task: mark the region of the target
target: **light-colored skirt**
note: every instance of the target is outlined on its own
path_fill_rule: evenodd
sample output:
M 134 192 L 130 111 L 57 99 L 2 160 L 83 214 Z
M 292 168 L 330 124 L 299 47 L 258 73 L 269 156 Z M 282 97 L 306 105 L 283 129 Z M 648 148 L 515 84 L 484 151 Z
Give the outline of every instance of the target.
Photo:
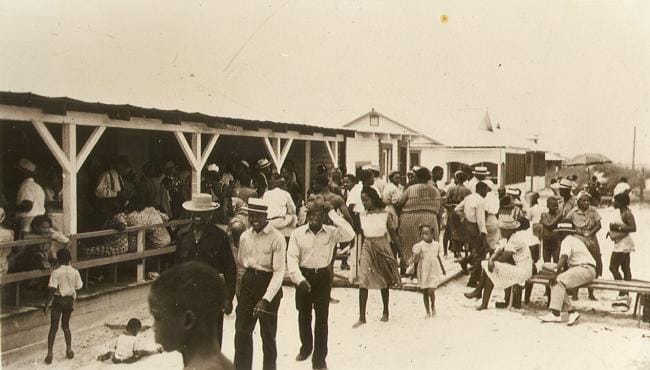
M 491 250 L 495 250 L 497 243 L 500 239 L 500 231 L 498 225 L 498 221 L 496 216 L 492 214 L 488 214 L 486 218 L 486 225 L 487 235 L 486 239 Z
M 394 257 L 387 236 L 380 237 L 365 237 L 361 251 L 359 265 L 359 287 L 367 289 L 381 289 L 396 286 L 401 286 L 401 280 L 399 274 L 397 261 Z

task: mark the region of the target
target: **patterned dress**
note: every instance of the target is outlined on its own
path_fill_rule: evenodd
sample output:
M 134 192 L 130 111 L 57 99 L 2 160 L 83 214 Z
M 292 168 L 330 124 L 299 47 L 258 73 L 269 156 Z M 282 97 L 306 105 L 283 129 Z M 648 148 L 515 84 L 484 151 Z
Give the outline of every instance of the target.
M 418 183 L 410 186 L 405 190 L 397 204 L 397 208 L 402 210 L 399 220 L 400 229 L 399 233 L 402 256 L 400 262 L 401 268 L 406 268 L 407 262 L 411 258 L 413 246 L 420 241 L 419 230 L 419 225 L 426 224 L 431 226 L 434 238 L 433 239 L 437 241 L 439 237 L 438 214 L 440 210 L 441 202 L 441 197 L 439 191 L 433 185 Z
M 140 211 L 134 211 L 126 215 L 127 226 L 143 226 L 160 224 L 169 220 L 168 216 L 152 207 L 147 207 Z M 166 228 L 164 227 L 158 227 L 147 231 L 146 235 L 147 247 L 160 248 L 167 246 L 171 243 L 171 238 Z
M 12 250 L 12 248 L 2 248 L 0 251 L 0 275 L 6 274 L 9 268 L 8 257 Z M 0 242 L 9 242 L 14 240 L 14 235 L 12 230 L 7 229 L 0 226 Z
M 585 244 L 596 262 L 596 267 L 597 277 L 602 275 L 602 270 L 603 268 L 600 247 L 596 235 L 583 236 L 582 234 L 593 228 L 596 224 L 600 222 L 601 218 L 596 208 L 590 205 L 584 212 L 577 207 L 568 213 L 566 218 L 571 221 L 578 232 L 578 235 Z
M 118 233 L 103 237 L 98 244 L 91 246 L 86 249 L 86 254 L 90 256 L 103 257 L 119 255 L 129 252 L 129 239 L 126 233 Z M 123 212 L 118 214 L 114 215 L 112 219 L 108 221 L 105 228 L 110 228 L 119 223 L 127 224 L 126 216 Z
M 490 272 L 487 267 L 488 261 L 482 261 L 482 265 L 483 269 L 494 285 L 494 289 L 504 289 L 516 284 L 523 285 L 532 275 L 532 259 L 528 245 L 526 236 L 521 231 L 512 235 L 509 240 L 502 239 L 499 244 L 503 246 L 504 250 L 513 253 L 514 264 L 503 262 L 495 262 L 494 270 Z

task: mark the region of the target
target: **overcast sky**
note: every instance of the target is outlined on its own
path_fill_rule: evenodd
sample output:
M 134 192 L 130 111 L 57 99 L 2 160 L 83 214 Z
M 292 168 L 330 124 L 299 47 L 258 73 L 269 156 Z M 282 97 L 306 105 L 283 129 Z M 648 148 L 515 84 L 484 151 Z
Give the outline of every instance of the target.
M 568 155 L 588 151 L 602 152 L 618 162 L 631 162 L 632 126 L 638 126 L 637 162 L 650 163 L 650 1 L 493 1 L 395 1 L 235 1 L 231 2 L 103 1 L 0 1 L 0 90 L 34 93 L 110 103 L 127 103 L 148 107 L 180 109 L 218 115 L 333 126 L 342 125 L 373 108 L 434 138 L 439 125 L 477 126 L 487 109 L 493 122 L 526 135 L 539 131 L 545 144 Z

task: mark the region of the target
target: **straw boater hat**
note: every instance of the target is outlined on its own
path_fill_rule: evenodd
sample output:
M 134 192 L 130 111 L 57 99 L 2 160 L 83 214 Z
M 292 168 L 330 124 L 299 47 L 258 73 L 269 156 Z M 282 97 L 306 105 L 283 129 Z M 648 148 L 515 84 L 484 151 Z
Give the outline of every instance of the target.
M 16 168 L 29 173 L 34 173 L 36 170 L 36 166 L 33 162 L 28 159 L 24 158 L 21 158 L 18 162 L 16 166 Z
M 266 214 L 268 209 L 268 205 L 260 198 L 249 198 L 248 203 L 248 205 L 246 206 L 241 207 L 242 210 L 245 210 L 249 212 L 261 213 L 265 213 Z
M 363 170 L 371 170 L 372 168 L 373 167 L 369 164 L 365 164 L 367 165 L 364 165 L 360 168 Z
M 559 181 L 559 188 L 562 189 L 572 189 L 574 185 L 573 181 L 572 181 L 568 179 L 564 178 Z
M 558 223 L 556 229 L 555 227 L 554 232 L 562 232 L 575 233 L 575 230 L 572 223 Z
M 506 194 L 516 196 L 521 196 L 521 190 L 517 188 L 507 188 L 506 190 Z
M 256 162 L 256 166 L 255 166 L 258 170 L 266 168 L 270 166 L 271 164 L 269 160 L 265 158 L 261 158 Z
M 393 175 L 398 174 L 400 174 L 400 171 L 398 170 L 391 170 L 388 175 L 389 180 Z
M 499 228 L 505 230 L 515 230 L 519 228 L 520 227 L 520 223 L 512 218 L 512 217 L 508 215 L 504 215 L 499 218 L 498 225 Z
M 207 166 L 207 171 L 219 172 L 219 166 L 213 163 Z
M 490 175 L 490 173 L 487 168 L 488 167 L 482 166 L 475 166 L 472 172 L 475 175 Z
M 193 193 L 190 201 L 187 201 L 182 204 L 182 207 L 186 210 L 193 212 L 206 212 L 216 210 L 220 205 L 216 202 L 212 202 L 212 197 L 210 194 L 200 193 Z
M 251 168 L 250 167 L 249 163 L 245 160 L 240 160 L 240 162 L 238 162 L 247 168 Z

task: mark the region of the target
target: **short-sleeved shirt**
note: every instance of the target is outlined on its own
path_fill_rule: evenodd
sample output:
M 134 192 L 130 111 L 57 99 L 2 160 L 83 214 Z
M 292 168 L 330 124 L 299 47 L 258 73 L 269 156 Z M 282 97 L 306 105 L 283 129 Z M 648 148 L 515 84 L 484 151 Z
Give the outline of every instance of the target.
M 590 205 L 585 211 L 580 210 L 579 208 L 575 208 L 567 215 L 567 219 L 571 221 L 576 229 L 583 232 L 592 229 L 597 223 L 601 221 L 601 218 L 596 208 Z
M 53 271 L 50 277 L 48 287 L 56 289 L 55 295 L 59 295 L 63 297 L 70 296 L 76 297 L 76 290 L 81 289 L 83 285 L 81 277 L 78 271 L 69 265 L 62 265 Z
M 557 234 L 554 233 L 554 230 L 557 225 L 555 224 L 550 227 L 543 226 L 542 238 L 545 239 L 549 239 L 553 240 L 557 239 Z M 558 214 L 552 215 L 547 212 L 546 212 L 542 214 L 540 218 L 540 222 L 549 223 L 558 216 L 556 215 Z
M 142 340 L 136 336 L 122 334 L 117 338 L 115 346 L 114 357 L 119 360 L 125 360 L 129 359 L 133 357 L 135 351 L 141 351 L 146 350 Z
M 32 202 L 32 207 L 30 211 L 17 213 L 17 216 L 22 218 L 27 217 L 33 217 L 45 214 L 45 193 L 42 187 L 30 177 L 24 180 L 21 184 L 18 191 L 16 201 L 19 204 L 26 200 Z
M 596 266 L 596 262 L 587 248 L 583 241 L 573 235 L 569 235 L 563 240 L 561 244 L 560 255 L 567 255 L 568 259 L 567 263 L 571 267 L 583 265 L 590 265 L 594 267 Z
M 290 193 L 280 188 L 276 188 L 266 191 L 262 198 L 268 206 L 268 219 L 282 218 L 289 214 L 296 214 L 296 207 L 290 194 Z
M 370 212 L 366 211 L 360 216 L 360 223 L 365 237 L 379 237 L 387 235 L 389 229 L 395 229 L 397 226 L 397 221 L 391 213 L 382 210 L 380 211 L 374 211 Z

